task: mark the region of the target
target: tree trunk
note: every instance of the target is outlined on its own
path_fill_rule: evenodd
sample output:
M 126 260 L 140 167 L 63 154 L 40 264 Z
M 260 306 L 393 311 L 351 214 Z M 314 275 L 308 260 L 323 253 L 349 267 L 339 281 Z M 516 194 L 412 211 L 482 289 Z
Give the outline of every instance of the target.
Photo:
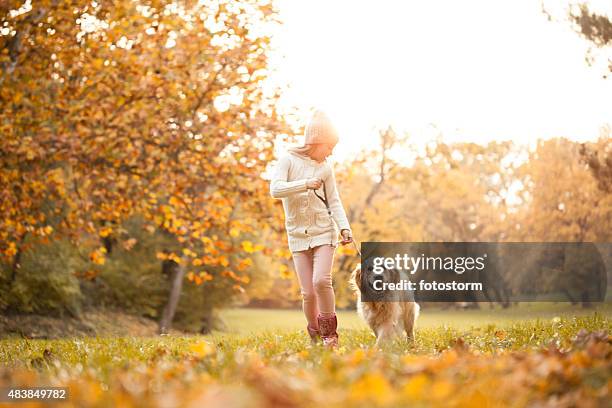
M 22 247 L 26 237 L 27 233 L 26 231 L 21 237 L 17 246 L 17 250 L 14 256 L 12 266 L 11 274 L 9 284 L 12 286 L 16 279 L 17 274 L 17 270 L 21 267 L 20 263 L 22 254 Z
M 570 301 L 572 305 L 576 305 L 577 304 L 577 300 L 573 297 L 567 288 L 563 288 L 562 291 Z
M 159 334 L 167 334 L 171 326 L 181 294 L 184 275 L 185 275 L 185 267 L 171 260 L 167 260 L 162 263 L 162 273 L 169 273 L 170 281 L 170 291 L 167 304 L 164 308 L 159 324 Z
M 207 334 L 211 333 L 214 325 L 214 321 L 213 316 L 212 309 L 209 309 L 204 312 L 204 315 L 202 319 L 202 324 L 200 330 L 200 334 L 206 335 Z

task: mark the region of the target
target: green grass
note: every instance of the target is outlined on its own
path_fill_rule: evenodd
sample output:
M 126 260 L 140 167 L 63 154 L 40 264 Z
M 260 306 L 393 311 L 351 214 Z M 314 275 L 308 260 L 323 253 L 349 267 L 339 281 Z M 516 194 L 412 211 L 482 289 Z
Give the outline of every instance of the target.
M 253 350 L 265 358 L 296 353 L 309 348 L 306 334 L 300 330 L 287 330 L 281 331 L 266 329 L 259 332 L 245 335 L 231 334 L 214 334 L 206 336 L 184 336 L 97 338 L 42 340 L 9 339 L 0 341 L 0 365 L 55 368 L 45 360 L 38 361 L 43 355 L 45 349 L 49 350 L 53 358 L 68 366 L 85 367 L 102 372 L 118 367 L 124 367 L 161 358 L 176 361 L 188 355 L 192 344 L 203 340 L 215 345 L 219 351 L 224 351 L 226 360 L 238 350 Z M 453 346 L 458 338 L 462 338 L 466 344 L 479 351 L 488 352 L 502 349 L 511 350 L 532 349 L 547 346 L 552 342 L 558 345 L 569 342 L 582 328 L 589 331 L 612 330 L 612 319 L 597 313 L 588 316 L 566 317 L 549 320 L 516 321 L 499 326 L 493 323 L 482 326 L 465 329 L 451 327 L 421 328 L 417 330 L 417 340 L 413 345 L 399 339 L 386 347 L 385 351 L 401 354 L 405 353 L 434 355 L 443 350 Z M 356 349 L 372 347 L 375 339 L 368 329 L 339 329 L 342 345 L 341 352 L 348 352 Z M 249 311 L 251 315 L 259 311 Z
M 135 362 L 147 361 L 159 354 L 162 349 L 164 358 L 180 358 L 194 341 L 204 340 L 216 344 L 223 349 L 235 349 L 240 347 L 256 350 L 267 355 L 298 352 L 308 347 L 304 315 L 298 310 L 229 309 L 221 314 L 228 327 L 226 332 L 215 332 L 206 336 L 120 337 L 108 337 L 43 340 L 8 339 L 0 341 L 0 364 L 17 365 L 28 365 L 31 360 L 42 356 L 45 349 L 50 350 L 54 356 L 66 364 L 97 368 L 118 367 Z M 459 336 L 478 350 L 490 351 L 496 348 L 515 349 L 540 347 L 551 341 L 568 340 L 581 329 L 593 330 L 611 330 L 612 318 L 609 307 L 600 307 L 596 310 L 586 310 L 565 305 L 533 304 L 506 309 L 456 310 L 422 310 L 416 331 L 417 339 L 414 345 L 399 340 L 389 346 L 389 350 L 422 354 L 434 353 L 451 346 Z M 354 311 L 338 311 L 339 331 L 343 346 L 348 350 L 372 346 L 375 340 L 373 334 Z
M 164 401 L 176 401 L 182 405 L 243 407 L 300 406 L 319 406 L 317 398 L 323 398 L 331 407 L 412 406 L 514 406 L 555 404 L 557 398 L 568 398 L 572 407 L 585 400 L 595 406 L 608 399 L 607 384 L 611 381 L 612 361 L 612 337 L 601 334 L 586 336 L 590 332 L 612 332 L 610 309 L 584 310 L 558 305 L 533 304 L 507 310 L 472 310 L 464 311 L 424 310 L 418 326 L 414 343 L 399 339 L 379 349 L 373 348 L 375 338 L 354 312 L 339 312 L 341 347 L 333 351 L 309 344 L 301 311 L 283 310 L 230 309 L 222 313 L 230 332 L 216 332 L 206 336 L 106 337 L 47 340 L 0 339 L 0 387 L 67 386 L 76 406 L 162 406 Z
M 571 317 L 588 315 L 596 312 L 612 318 L 612 303 L 598 305 L 591 309 L 585 309 L 566 303 L 524 303 L 507 309 L 497 307 L 490 309 L 487 305 L 479 309 L 457 310 L 445 310 L 438 308 L 422 309 L 416 327 L 425 328 L 447 327 L 458 329 L 463 329 L 492 324 L 503 326 L 517 322 L 537 319 L 548 320 L 561 316 Z M 306 325 L 303 313 L 297 310 L 250 309 L 227 309 L 220 313 L 227 326 L 226 331 L 230 333 L 243 334 L 257 333 L 263 330 L 290 331 L 303 329 Z M 346 329 L 364 329 L 368 327 L 359 317 L 355 311 L 337 311 L 339 326 Z

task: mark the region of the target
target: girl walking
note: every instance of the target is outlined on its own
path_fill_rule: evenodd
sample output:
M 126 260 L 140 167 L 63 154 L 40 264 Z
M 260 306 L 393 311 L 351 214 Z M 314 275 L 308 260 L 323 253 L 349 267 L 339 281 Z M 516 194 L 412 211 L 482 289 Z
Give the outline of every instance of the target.
M 288 153 L 279 159 L 273 174 L 270 186 L 271 197 L 282 199 L 289 246 L 300 285 L 303 302 L 303 309 L 307 322 L 307 330 L 314 344 L 321 338 L 325 346 L 334 347 L 338 346 L 337 319 L 335 312 L 335 300 L 331 275 L 335 250 L 338 244 L 338 228 L 342 237 L 341 245 L 352 243 L 352 232 L 337 191 L 333 168 L 326 159 L 332 152 L 338 141 L 338 134 L 326 115 L 318 110 L 313 116 L 305 130 L 305 141 L 303 146 L 289 149 Z

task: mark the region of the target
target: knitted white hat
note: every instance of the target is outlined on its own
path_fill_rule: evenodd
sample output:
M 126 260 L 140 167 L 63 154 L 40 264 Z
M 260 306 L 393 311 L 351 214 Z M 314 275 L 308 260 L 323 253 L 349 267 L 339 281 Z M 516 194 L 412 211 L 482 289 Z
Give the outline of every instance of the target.
M 336 144 L 339 140 L 338 133 L 328 116 L 323 111 L 315 111 L 305 130 L 305 138 L 304 145 L 322 143 Z

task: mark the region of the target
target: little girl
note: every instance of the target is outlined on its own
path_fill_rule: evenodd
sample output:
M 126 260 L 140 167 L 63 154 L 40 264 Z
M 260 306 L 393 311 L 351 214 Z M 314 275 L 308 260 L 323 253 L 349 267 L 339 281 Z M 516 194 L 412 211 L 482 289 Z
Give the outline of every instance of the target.
M 305 131 L 305 141 L 303 146 L 289 149 L 288 153 L 279 159 L 273 174 L 270 187 L 272 197 L 282 199 L 289 247 L 291 251 L 301 290 L 303 301 L 303 310 L 307 320 L 307 330 L 314 344 L 321 338 L 325 346 L 334 347 L 338 346 L 337 321 L 335 310 L 335 300 L 331 275 L 335 250 L 338 244 L 338 227 L 342 238 L 341 245 L 352 243 L 352 232 L 341 201 L 338 195 L 333 169 L 326 159 L 332 152 L 338 141 L 338 134 L 326 115 L 318 110 L 313 116 Z

